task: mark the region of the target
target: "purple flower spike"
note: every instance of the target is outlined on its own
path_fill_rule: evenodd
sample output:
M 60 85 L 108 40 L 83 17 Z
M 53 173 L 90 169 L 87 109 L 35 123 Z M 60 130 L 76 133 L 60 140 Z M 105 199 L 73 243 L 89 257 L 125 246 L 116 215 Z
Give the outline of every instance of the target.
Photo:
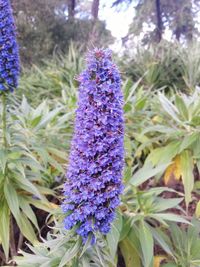
M 20 69 L 19 62 L 19 54 L 18 47 L 16 39 L 15 26 L 11 8 L 9 0 L 0 0 L 0 91 L 3 91 L 8 90 L 13 91 L 13 89 L 17 87 L 18 83 Z
M 80 83 L 78 108 L 76 112 L 75 131 L 71 146 L 71 150 L 67 175 L 67 180 L 64 187 L 65 201 L 63 204 L 63 212 L 67 214 L 64 223 L 66 229 L 70 229 L 76 226 L 76 231 L 82 238 L 85 243 L 89 235 L 95 241 L 95 232 L 99 231 L 104 234 L 108 233 L 110 229 L 110 225 L 114 218 L 116 207 L 120 204 L 119 196 L 123 188 L 121 179 L 124 160 L 124 150 L 123 141 L 124 137 L 123 98 L 121 91 L 121 81 L 119 72 L 116 66 L 112 62 L 110 50 L 95 49 L 87 56 L 87 69 L 80 75 L 78 79 Z

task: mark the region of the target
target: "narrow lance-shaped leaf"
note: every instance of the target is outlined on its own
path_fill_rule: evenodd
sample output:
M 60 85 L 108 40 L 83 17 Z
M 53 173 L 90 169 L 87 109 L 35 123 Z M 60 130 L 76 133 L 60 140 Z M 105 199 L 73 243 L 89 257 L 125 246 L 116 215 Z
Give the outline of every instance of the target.
M 192 199 L 191 194 L 192 191 L 194 186 L 194 182 L 193 167 L 194 169 L 193 161 L 192 157 L 189 151 L 185 151 L 181 153 L 181 165 L 182 179 L 184 187 L 185 195 L 186 206 L 188 207 L 189 204 Z
M 3 204 L 1 201 L 0 218 L 0 240 L 2 244 L 3 249 L 7 260 L 8 260 L 9 250 L 10 232 L 10 213 L 9 208 L 5 202 Z
M 144 267 L 151 267 L 151 266 L 153 259 L 153 244 L 154 246 L 153 238 L 152 234 L 147 224 L 143 221 L 141 221 L 139 227 L 139 237 L 142 251 L 143 257 L 143 259 Z

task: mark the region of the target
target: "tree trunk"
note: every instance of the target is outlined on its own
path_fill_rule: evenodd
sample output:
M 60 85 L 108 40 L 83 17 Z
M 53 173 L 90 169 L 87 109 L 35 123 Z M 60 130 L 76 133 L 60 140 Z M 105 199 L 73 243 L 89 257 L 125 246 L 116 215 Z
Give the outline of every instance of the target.
M 101 1 L 97 0 L 93 0 L 92 4 L 91 13 L 94 20 L 97 20 L 98 19 L 99 7 L 99 2 Z
M 163 29 L 162 14 L 161 9 L 160 0 L 155 0 L 156 16 L 156 39 L 158 43 L 162 40 L 162 33 Z
M 181 32 L 179 27 L 178 26 L 175 30 L 175 37 L 178 42 L 180 41 Z
M 88 47 L 92 46 L 90 45 L 94 46 L 96 42 L 98 33 L 97 34 L 98 28 L 98 18 L 99 8 L 100 0 L 93 0 L 91 10 L 92 17 L 93 19 L 93 23 L 91 29 L 91 31 L 89 35 L 89 40 L 88 38 L 89 43 Z
M 74 19 L 75 13 L 76 0 L 68 0 L 68 18 L 72 20 Z

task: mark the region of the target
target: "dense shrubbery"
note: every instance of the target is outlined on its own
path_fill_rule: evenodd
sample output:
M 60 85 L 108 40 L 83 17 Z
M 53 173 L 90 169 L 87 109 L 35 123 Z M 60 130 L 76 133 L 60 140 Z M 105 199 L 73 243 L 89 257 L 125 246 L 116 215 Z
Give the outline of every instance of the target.
M 125 188 L 111 231 L 106 237 L 99 235 L 95 246 L 90 246 L 90 241 L 81 247 L 79 238 L 69 231 L 64 231 L 62 225 L 63 217 L 58 206 L 62 199 L 63 175 L 65 171 L 73 128 L 74 112 L 76 107 L 77 83 L 73 77 L 79 73 L 84 63 L 77 50 L 71 48 L 69 54 L 46 63 L 43 67 L 34 66 L 31 70 L 24 71 L 19 89 L 15 98 L 10 98 L 7 112 L 9 149 L 0 151 L 1 178 L 6 165 L 9 180 L 0 179 L 1 222 L 0 237 L 2 245 L 1 259 L 5 266 L 4 255 L 8 256 L 9 246 L 9 220 L 12 224 L 9 260 L 16 255 L 16 249 L 23 249 L 14 259 L 20 267 L 100 266 L 105 267 L 109 266 L 146 267 L 183 267 L 200 266 L 200 240 L 199 236 L 200 230 L 199 218 L 200 214 L 200 153 L 200 140 L 199 136 L 200 118 L 200 92 L 197 86 L 200 81 L 198 44 L 194 44 L 191 52 L 191 48 L 172 48 L 167 46 L 145 51 L 133 58 L 129 56 L 120 67 L 124 79 L 123 83 L 125 124 L 125 137 L 126 163 L 123 180 Z M 22 235 L 26 241 L 22 243 Z M 41 243 L 34 243 L 38 239 Z
M 179 91 L 187 92 L 191 92 L 196 86 L 200 84 L 200 58 L 199 54 L 200 44 L 198 43 L 191 43 L 186 47 L 182 46 L 177 43 L 169 43 L 164 41 L 156 46 L 151 46 L 147 48 L 141 47 L 134 49 L 131 53 L 130 51 L 126 53 L 121 62 L 123 70 L 126 72 L 125 77 L 128 75 L 134 81 L 136 81 L 142 77 L 143 77 L 142 81 L 146 88 L 158 89 L 164 87 L 167 89 L 171 88 L 176 89 Z
M 13 8 L 17 31 L 18 40 L 20 48 L 20 55 L 21 61 L 24 65 L 29 66 L 32 64 L 38 64 L 47 58 L 51 58 L 52 54 L 59 51 L 65 53 L 68 49 L 72 41 L 81 48 L 82 51 L 86 51 L 90 47 L 97 44 L 100 46 L 110 44 L 114 42 L 114 39 L 110 31 L 106 29 L 106 22 L 98 19 L 98 6 L 97 9 L 97 14 L 94 20 L 91 10 L 92 1 L 84 2 L 72 0 L 50 0 L 46 1 L 36 0 L 10 0 Z M 70 5 L 72 9 L 70 10 Z

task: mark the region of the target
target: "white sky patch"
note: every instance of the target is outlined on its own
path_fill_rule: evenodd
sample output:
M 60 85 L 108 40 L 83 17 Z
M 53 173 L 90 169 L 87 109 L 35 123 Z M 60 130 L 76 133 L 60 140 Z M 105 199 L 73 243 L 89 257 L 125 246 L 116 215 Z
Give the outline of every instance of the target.
M 118 8 L 116 7 L 112 7 L 112 2 L 113 4 L 114 0 L 101 0 L 100 3 L 99 13 L 99 17 L 100 19 L 105 21 L 106 23 L 106 28 L 111 31 L 112 35 L 116 38 L 116 40 L 114 44 L 109 47 L 116 52 L 120 52 L 123 50 L 122 47 L 122 38 L 126 36 L 129 30 L 129 27 L 133 20 L 133 18 L 135 14 L 134 4 L 133 3 L 128 6 L 124 4 L 119 6 Z M 144 26 L 139 36 L 134 38 L 135 40 L 135 44 L 139 43 L 141 41 L 141 37 L 143 37 L 146 31 L 152 30 L 152 25 L 148 25 L 144 23 Z M 163 38 L 169 41 L 172 39 L 172 31 L 167 28 L 166 28 L 163 34 Z M 198 15 L 196 19 L 199 23 L 200 21 L 200 15 Z M 200 31 L 200 23 L 198 24 L 197 22 L 196 26 Z
M 100 7 L 99 18 L 102 20 L 106 21 L 106 28 L 111 31 L 112 34 L 116 39 L 115 43 L 109 47 L 113 50 L 113 51 L 118 52 L 122 51 L 122 38 L 126 36 L 129 30 L 129 27 L 133 19 L 135 11 L 133 5 L 125 6 L 119 6 L 119 8 L 115 7 L 112 7 L 113 0 L 101 0 L 100 3 Z
M 112 35 L 118 39 L 120 39 L 125 36 L 127 35 L 129 28 L 130 23 L 133 21 L 133 17 L 135 12 L 134 9 L 133 5 L 131 5 L 126 8 L 126 6 L 120 6 L 119 10 L 118 12 L 117 7 L 111 7 L 113 2 L 112 0 L 103 0 L 99 3 L 101 3 L 99 16 L 101 20 L 105 20 L 106 21 L 107 29 L 109 29 L 112 33 Z

